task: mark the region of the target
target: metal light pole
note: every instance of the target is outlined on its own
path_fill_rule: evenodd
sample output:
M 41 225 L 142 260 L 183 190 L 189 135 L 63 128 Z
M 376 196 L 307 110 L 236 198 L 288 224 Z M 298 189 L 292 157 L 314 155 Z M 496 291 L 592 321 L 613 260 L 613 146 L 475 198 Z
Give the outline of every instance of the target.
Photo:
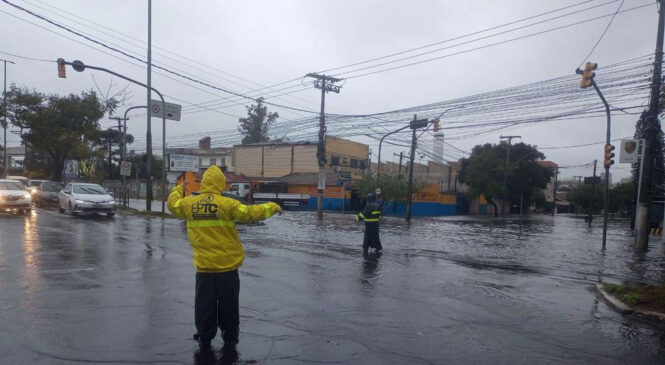
M 127 115 L 130 110 L 132 110 L 144 108 L 148 109 L 148 106 L 134 106 L 127 109 L 124 114 L 124 119 L 123 117 L 124 123 L 122 133 L 122 138 L 123 140 L 121 152 L 121 156 L 122 161 L 126 161 L 126 142 L 127 120 L 128 120 Z M 126 176 L 122 175 L 122 186 L 123 196 L 125 195 L 126 187 Z M 123 203 L 128 204 L 128 195 L 126 198 L 126 202 Z M 130 175 L 131 177 L 131 170 Z
M 7 75 L 7 63 L 14 64 L 14 62 L 3 59 L 4 67 L 4 80 L 3 103 L 3 147 L 4 163 L 4 167 L 3 178 L 7 179 L 8 171 L 8 166 L 7 143 L 7 104 L 6 97 L 7 89 L 6 91 Z
M 157 93 L 161 101 L 163 107 L 166 104 L 163 96 L 157 89 L 125 76 L 110 70 L 101 67 L 86 65 L 82 62 L 78 60 L 71 62 L 64 61 L 62 58 L 58 62 L 64 65 L 71 65 L 77 72 L 83 72 L 86 68 L 106 72 L 130 82 L 131 82 L 149 89 Z M 148 182 L 147 187 L 146 210 L 151 212 L 152 200 L 151 192 L 152 193 L 150 174 L 151 171 L 149 163 L 151 160 L 152 150 L 150 122 L 151 114 L 149 109 L 148 114 L 148 119 L 146 137 L 147 138 L 146 145 L 146 160 L 147 178 Z M 166 115 L 164 107 L 161 109 L 163 126 L 165 126 Z
M 380 174 L 381 152 L 382 147 L 382 143 L 385 138 L 393 134 L 408 128 L 410 127 L 410 123 L 409 125 L 388 133 L 383 136 L 380 140 L 379 145 L 378 157 L 377 168 L 377 178 Z M 465 108 L 465 106 L 461 105 L 463 106 L 458 106 L 444 110 L 437 118 L 441 118 L 444 114 L 452 110 Z

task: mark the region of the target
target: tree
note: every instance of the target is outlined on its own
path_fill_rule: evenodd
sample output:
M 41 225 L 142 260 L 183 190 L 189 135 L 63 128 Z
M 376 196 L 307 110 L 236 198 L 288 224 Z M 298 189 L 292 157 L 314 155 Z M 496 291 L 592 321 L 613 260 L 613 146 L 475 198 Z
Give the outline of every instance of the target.
M 99 100 L 94 92 L 84 92 L 79 95 L 71 94 L 64 97 L 43 94 L 33 90 L 13 86 L 7 94 L 8 104 L 7 115 L 13 125 L 21 129 L 23 142 L 28 145 L 34 150 L 43 152 L 45 157 L 41 163 L 48 172 L 52 180 L 60 181 L 66 159 L 87 159 L 94 152 L 93 148 L 97 143 L 100 131 L 98 122 L 103 116 L 107 109 Z
M 137 170 L 139 174 L 139 179 L 147 179 L 146 168 L 146 153 L 136 154 L 131 151 L 127 157 L 127 161 L 132 162 L 132 176 L 136 176 Z M 151 165 L 151 175 L 152 177 L 151 182 L 156 177 L 162 176 L 161 175 L 162 164 L 163 160 L 159 157 L 154 155 L 152 157 L 153 159 Z
M 470 157 L 462 160 L 459 178 L 462 183 L 466 183 L 470 187 L 467 194 L 470 201 L 482 194 L 494 208 L 495 216 L 499 215 L 496 199 L 503 199 L 509 202 L 523 202 L 524 206 L 529 206 L 538 197 L 538 191 L 544 189 L 553 176 L 553 170 L 540 165 L 535 161 L 542 160 L 546 157 L 534 147 L 523 143 L 510 146 L 504 142 L 499 144 L 488 144 L 475 146 Z M 508 151 L 510 147 L 510 165 L 505 164 Z
M 268 130 L 270 126 L 279 116 L 277 112 L 269 113 L 266 106 L 263 105 L 263 98 L 256 99 L 257 105 L 253 104 L 247 108 L 248 117 L 239 119 L 239 132 L 244 136 L 241 143 L 246 144 L 266 142 L 269 141 L 268 134 Z
M 102 131 L 100 135 L 100 144 L 104 150 L 107 157 L 107 163 L 106 165 L 109 177 L 113 179 L 119 179 L 119 163 L 121 159 L 121 148 L 123 136 L 121 131 L 110 128 L 109 129 Z M 133 143 L 134 139 L 131 134 L 126 134 L 126 142 L 129 144 Z
M 358 181 L 359 192 L 363 197 L 375 192 L 377 188 L 381 188 L 381 196 L 384 201 L 404 202 L 406 200 L 407 190 L 407 180 L 395 174 L 383 174 L 378 177 L 374 175 L 366 174 Z M 426 185 L 424 183 L 418 180 L 414 180 L 414 193 L 421 189 Z
M 581 206 L 583 212 L 588 213 L 592 209 L 591 205 L 592 197 L 593 195 L 593 208 L 592 212 L 599 212 L 603 206 L 603 190 L 600 185 L 596 186 L 595 191 L 591 184 L 583 184 L 580 188 L 576 188 L 570 191 L 566 194 L 566 198 L 570 203 Z M 609 194 L 612 200 L 613 194 Z

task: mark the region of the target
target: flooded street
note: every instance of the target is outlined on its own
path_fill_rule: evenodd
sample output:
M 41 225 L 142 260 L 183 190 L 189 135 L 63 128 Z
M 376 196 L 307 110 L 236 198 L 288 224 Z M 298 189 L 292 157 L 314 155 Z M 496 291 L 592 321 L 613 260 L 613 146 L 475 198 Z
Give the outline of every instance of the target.
M 658 237 L 645 255 L 634 255 L 628 222 L 611 222 L 606 251 L 601 250 L 601 221 L 589 229 L 581 218 L 536 216 L 527 220 L 460 217 L 415 220 L 410 226 L 395 217 L 382 222 L 381 236 L 385 252 L 362 257 L 362 226 L 353 222 L 353 215 L 327 214 L 321 224 L 312 212 L 289 212 L 259 225 L 238 226 L 246 249 L 245 263 L 240 270 L 241 331 L 239 349 L 241 363 L 283 364 L 300 363 L 388 364 L 665 364 L 665 328 L 614 312 L 593 291 L 597 281 L 665 282 L 665 246 Z M 29 217 L 0 216 L 0 364 L 64 364 L 85 362 L 145 364 L 192 364 L 197 346 L 193 340 L 194 271 L 183 221 L 118 214 L 113 220 L 105 217 L 70 217 L 40 208 Z M 218 334 L 212 344 L 217 348 L 222 344 Z

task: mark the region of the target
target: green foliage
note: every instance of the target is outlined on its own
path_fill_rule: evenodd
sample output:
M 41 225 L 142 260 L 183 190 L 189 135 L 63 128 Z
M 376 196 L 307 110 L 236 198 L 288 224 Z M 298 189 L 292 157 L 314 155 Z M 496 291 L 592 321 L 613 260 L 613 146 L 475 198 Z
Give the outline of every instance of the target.
M 634 306 L 644 301 L 644 295 L 637 293 L 628 293 L 630 294 L 625 294 L 621 299 L 627 304 L 631 306 Z
M 580 188 L 576 188 L 568 192 L 566 196 L 566 200 L 573 204 L 578 205 L 582 207 L 582 212 L 588 213 L 591 207 L 591 201 L 593 195 L 593 212 L 597 212 L 603 208 L 603 186 L 599 184 L 596 185 L 595 190 L 595 195 L 593 192 L 593 186 L 589 184 L 583 184 Z
M 263 105 L 263 98 L 259 98 L 256 105 L 253 104 L 247 108 L 248 117 L 239 119 L 240 126 L 238 128 L 239 132 L 243 135 L 242 144 L 247 144 L 265 142 L 269 141 L 268 134 L 268 130 L 270 126 L 279 116 L 277 112 L 269 113 L 266 106 Z
M 137 171 L 140 179 L 147 179 L 146 170 L 147 172 L 146 163 L 146 153 L 138 154 L 130 153 L 127 158 L 128 161 L 132 163 L 132 172 L 131 176 L 133 179 L 136 175 Z M 161 171 L 163 160 L 158 157 L 153 155 L 151 166 L 151 175 L 153 180 L 161 177 Z
M 400 177 L 395 174 L 383 174 L 378 177 L 374 175 L 366 174 L 358 181 L 359 192 L 363 197 L 371 193 L 375 193 L 376 188 L 381 188 L 381 196 L 384 201 L 388 201 L 392 200 L 398 202 L 403 202 L 406 200 L 408 185 L 408 181 L 402 177 Z M 414 193 L 424 187 L 424 183 L 414 179 L 413 190 Z
M 609 207 L 608 211 L 613 213 L 627 211 L 633 208 L 633 202 L 635 198 L 635 185 L 632 181 L 631 183 L 620 184 L 613 188 L 612 188 L 610 192 Z
M 119 163 L 121 159 L 121 146 L 123 138 L 122 132 L 116 129 L 108 129 L 100 132 L 99 142 L 100 148 L 104 150 L 104 155 L 107 159 L 106 164 L 108 175 L 111 179 L 120 179 L 120 174 Z M 130 134 L 126 134 L 126 142 L 129 144 L 133 143 L 134 137 Z
M 12 124 L 20 129 L 23 142 L 28 144 L 30 150 L 38 151 L 42 155 L 40 160 L 31 160 L 28 164 L 29 169 L 31 163 L 40 165 L 37 169 L 41 168 L 47 170 L 52 180 L 60 181 L 66 159 L 86 160 L 95 155 L 95 149 L 100 135 L 99 122 L 106 111 L 106 107 L 101 103 L 94 92 L 84 92 L 79 95 L 71 94 L 65 97 L 43 94 L 33 90 L 12 87 L 7 94 L 8 103 L 7 115 Z
M 491 204 L 495 205 L 493 200 L 501 198 L 506 199 L 511 202 L 519 202 L 522 197 L 525 206 L 531 205 L 536 199 L 540 197 L 539 192 L 546 187 L 553 175 L 553 170 L 540 165 L 535 161 L 542 160 L 546 157 L 534 147 L 523 143 L 510 146 L 510 165 L 506 164 L 509 148 L 507 143 L 503 142 L 499 144 L 488 144 L 475 146 L 470 157 L 462 160 L 461 169 L 459 176 L 461 182 L 470 186 L 467 194 L 469 199 L 474 199 L 481 194 L 485 196 Z

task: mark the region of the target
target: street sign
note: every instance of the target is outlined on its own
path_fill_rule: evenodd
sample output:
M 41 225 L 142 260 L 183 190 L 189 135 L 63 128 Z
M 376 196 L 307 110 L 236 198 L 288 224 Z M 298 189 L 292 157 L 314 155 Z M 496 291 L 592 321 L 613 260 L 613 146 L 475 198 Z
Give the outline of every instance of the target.
M 429 121 L 426 119 L 422 119 L 418 120 L 412 120 L 410 123 L 410 129 L 418 129 L 427 127 Z
M 622 140 L 621 143 L 620 148 L 619 163 L 639 163 L 639 158 L 638 153 L 641 140 L 631 139 L 626 140 Z
M 593 177 L 593 176 L 591 177 L 584 177 L 584 184 L 600 184 L 601 180 L 599 176 Z
M 380 188 L 376 188 L 375 193 L 377 196 L 380 195 L 381 195 L 381 190 Z
M 177 171 L 184 172 L 188 171 L 195 172 L 199 171 L 199 157 L 190 155 L 169 154 L 169 171 Z
M 132 163 L 128 161 L 122 161 L 120 165 L 120 175 L 123 176 L 131 176 L 131 171 Z
M 327 169 L 323 168 L 319 170 L 318 181 L 318 190 L 323 190 L 325 189 L 326 179 L 326 170 Z
M 343 171 L 339 171 L 338 176 L 338 180 L 343 181 L 352 181 L 350 172 Z
M 152 117 L 162 117 L 162 112 L 165 111 L 165 118 L 171 120 L 180 121 L 181 113 L 181 105 L 165 102 L 163 106 L 161 101 L 157 100 L 151 100 L 150 105 L 150 112 Z

